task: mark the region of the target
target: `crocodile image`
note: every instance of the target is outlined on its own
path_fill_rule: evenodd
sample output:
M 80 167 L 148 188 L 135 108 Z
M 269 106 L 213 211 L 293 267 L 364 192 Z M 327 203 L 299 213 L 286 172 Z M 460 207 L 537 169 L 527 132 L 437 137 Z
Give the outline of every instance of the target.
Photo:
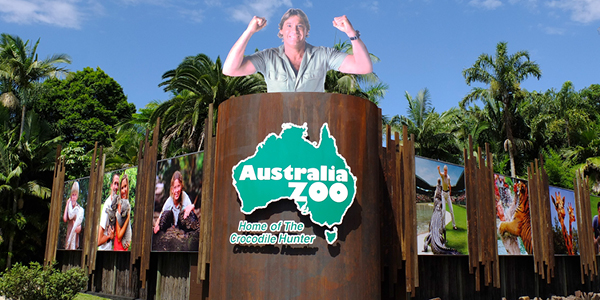
M 442 188 L 440 180 L 438 178 L 438 182 L 434 196 L 434 208 L 432 216 L 430 221 L 429 228 L 429 232 L 425 238 L 424 248 L 424 252 L 427 252 L 429 246 L 431 246 L 432 252 L 435 254 L 461 254 L 454 249 L 449 248 L 445 246 L 446 239 L 445 238 L 445 227 L 443 223 L 443 216 L 445 212 L 442 209 Z

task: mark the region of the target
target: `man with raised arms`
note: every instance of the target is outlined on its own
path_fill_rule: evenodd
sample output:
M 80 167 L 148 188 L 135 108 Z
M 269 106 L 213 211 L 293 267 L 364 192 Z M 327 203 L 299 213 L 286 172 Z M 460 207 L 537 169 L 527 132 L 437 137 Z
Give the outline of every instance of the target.
M 259 72 L 263 74 L 266 82 L 268 92 L 324 92 L 325 77 L 328 70 L 337 70 L 344 73 L 357 74 L 367 74 L 372 72 L 372 62 L 366 47 L 360 37 L 359 32 L 355 30 L 345 15 L 333 19 L 333 26 L 348 35 L 352 44 L 353 54 L 349 54 L 327 47 L 315 47 L 305 42 L 310 30 L 310 25 L 306 15 L 302 10 L 291 8 L 281 17 L 278 36 L 283 40 L 283 45 L 258 52 L 248 56 L 244 56 L 245 49 L 252 35 L 266 26 L 267 22 L 265 18 L 254 16 L 247 28 L 231 49 L 223 65 L 223 74 L 230 76 L 244 76 Z
M 442 208 L 444 224 L 445 227 L 445 221 L 446 207 L 446 203 L 450 211 L 453 228 L 455 230 L 457 230 L 453 209 L 452 202 L 450 195 L 451 191 L 451 182 L 450 177 L 448 174 L 448 168 L 445 164 L 443 168 L 443 174 L 441 171 L 439 166 L 437 166 L 438 172 L 440 176 L 442 184 Z

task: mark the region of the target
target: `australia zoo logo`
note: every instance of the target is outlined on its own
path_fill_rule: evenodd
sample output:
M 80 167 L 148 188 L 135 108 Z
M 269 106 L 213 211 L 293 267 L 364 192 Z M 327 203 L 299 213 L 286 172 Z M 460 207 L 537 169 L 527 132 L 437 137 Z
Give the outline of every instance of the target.
M 337 225 L 342 224 L 344 216 L 354 201 L 356 194 L 356 177 L 352 173 L 344 157 L 339 154 L 335 139 L 331 134 L 327 123 L 323 124 L 320 131 L 320 139 L 318 143 L 307 140 L 308 130 L 306 122 L 301 126 L 290 123 L 283 123 L 281 134 L 270 133 L 257 147 L 253 155 L 241 161 L 232 168 L 233 184 L 241 201 L 240 212 L 249 215 L 259 209 L 267 208 L 272 202 L 292 200 L 302 215 L 309 216 L 313 223 L 325 228 L 325 236 L 328 243 L 333 244 L 337 239 Z M 270 224 L 240 221 L 237 232 L 230 235 L 230 244 L 312 244 L 316 236 L 301 233 L 305 224 L 285 220 Z

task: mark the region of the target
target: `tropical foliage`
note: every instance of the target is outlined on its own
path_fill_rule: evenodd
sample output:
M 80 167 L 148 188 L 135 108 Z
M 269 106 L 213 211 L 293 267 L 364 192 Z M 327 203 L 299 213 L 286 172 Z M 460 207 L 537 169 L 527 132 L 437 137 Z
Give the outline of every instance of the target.
M 34 109 L 40 114 L 43 114 L 57 132 L 67 140 L 75 142 L 86 151 L 92 150 L 96 142 L 104 146 L 108 146 L 114 138 L 116 131 L 115 126 L 119 123 L 131 119 L 135 109 L 135 105 L 129 103 L 120 85 L 113 79 L 100 69 L 84 68 L 83 70 L 71 73 L 64 79 L 48 79 L 42 84 L 47 91 L 41 96 Z
M 107 155 L 106 172 L 137 165 L 139 145 L 159 120 L 160 157 L 165 158 L 202 150 L 204 125 L 209 113 L 209 105 L 213 104 L 215 118 L 220 104 L 231 97 L 266 92 L 266 86 L 261 74 L 232 78 L 222 74 L 222 63 L 219 57 L 214 61 L 204 54 L 186 57 L 173 69 L 166 71 L 158 85 L 171 94 L 171 98 L 163 102 L 153 101 L 136 112 L 134 105 L 129 103 L 120 85 L 102 70 L 89 68 L 68 74 L 62 65 L 71 61 L 67 55 L 57 54 L 38 61 L 37 49 L 39 40 L 34 44 L 3 33 L 0 39 L 0 200 L 0 268 L 19 262 L 42 260 L 51 173 L 58 143 L 63 145 L 62 155 L 66 158 L 68 179 L 86 176 L 89 172 L 90 153 L 96 141 L 103 146 Z M 475 148 L 489 145 L 496 172 L 525 178 L 528 165 L 542 154 L 546 163 L 550 184 L 570 189 L 575 170 L 583 170 L 592 180 L 592 191 L 600 194 L 600 83 L 577 90 L 574 83 L 567 81 L 562 86 L 544 91 L 528 91 L 521 86 L 529 78 L 540 78 L 542 73 L 539 65 L 531 60 L 527 50 L 509 54 L 506 42 L 499 42 L 493 55 L 481 54 L 472 66 L 461 71 L 467 85 L 478 84 L 463 99 L 453 99 L 457 105 L 446 111 L 436 111 L 432 104 L 433 96 L 426 87 L 413 95 L 405 93 L 407 108 L 405 115 L 382 116 L 382 125 L 391 127 L 391 133 L 400 132 L 404 124 L 414 139 L 417 155 L 461 164 L 470 137 Z M 327 92 L 348 94 L 365 98 L 377 104 L 382 100 L 388 88 L 375 74 L 351 75 L 330 71 L 326 78 L 325 88 Z M 339 42 L 334 47 L 352 54 L 351 43 Z M 372 55 L 374 63 L 379 59 Z
M 505 147 L 509 153 L 511 165 L 511 176 L 516 177 L 515 162 L 514 158 L 516 145 L 515 136 L 513 132 L 515 123 L 516 112 L 520 102 L 524 100 L 527 92 L 521 89 L 521 82 L 530 77 L 540 78 L 542 73 L 539 67 L 535 62 L 531 61 L 527 51 L 519 51 L 514 54 L 508 54 L 507 46 L 507 42 L 501 42 L 497 44 L 495 57 L 484 53 L 480 55 L 472 67 L 463 70 L 463 75 L 468 85 L 476 82 L 480 82 L 489 86 L 486 88 L 474 87 L 471 92 L 461 101 L 461 107 L 475 100 L 490 98 L 502 103 L 502 118 L 504 125 L 504 131 L 506 138 L 505 143 Z
M 204 121 L 207 117 L 209 104 L 213 104 L 214 108 L 218 108 L 219 104 L 231 97 L 257 93 L 266 92 L 266 85 L 261 75 L 257 74 L 241 77 L 232 77 L 222 74 L 222 64 L 219 57 L 214 63 L 206 54 L 197 54 L 199 55 L 186 57 L 175 69 L 165 72 L 162 77 L 164 81 L 159 84 L 166 92 L 172 92 L 173 97 L 157 106 L 150 118 L 152 124 L 160 117 L 162 158 L 168 157 L 189 152 L 200 151 L 203 138 Z
M 28 112 L 25 117 L 22 135 L 20 139 L 17 127 L 7 130 L 3 130 L 0 139 L 0 194 L 2 200 L 0 206 L 0 226 L 8 237 L 8 242 L 6 250 L 6 260 L 0 258 L 0 265 L 10 266 L 13 261 L 13 255 L 20 261 L 24 258 L 33 259 L 40 254 L 35 250 L 39 247 L 44 248 L 43 236 L 45 236 L 48 209 L 45 201 L 50 195 L 49 182 L 44 180 L 47 175 L 51 176 L 57 147 L 60 137 L 53 137 L 46 123 L 33 112 Z
M 408 102 L 407 116 L 402 118 L 402 123 L 408 127 L 408 133 L 414 135 L 415 149 L 417 155 L 428 157 L 435 157 L 439 159 L 451 162 L 458 162 L 455 153 L 459 152 L 456 136 L 454 133 L 455 128 L 451 127 L 457 113 L 456 109 L 449 110 L 440 114 L 435 111 L 431 104 L 430 94 L 427 88 L 419 91 L 416 97 L 412 97 L 408 92 L 405 92 L 405 96 Z
M 101 69 L 84 68 L 83 70 L 71 73 L 64 79 L 51 78 L 42 83 L 43 92 L 32 108 L 48 121 L 54 131 L 68 142 L 65 146 L 63 154 L 68 156 L 67 165 L 67 178 L 72 179 L 89 175 L 89 167 L 91 155 L 87 155 L 93 151 L 96 141 L 99 146 L 110 147 L 117 139 L 117 125 L 131 120 L 135 110 L 135 105 L 128 102 L 121 86 Z M 136 142 L 135 136 L 131 141 Z M 120 149 L 125 152 L 130 150 Z M 138 147 L 139 141 L 134 147 Z
M 0 98 L 2 105 L 0 109 L 1 120 L 0 129 L 0 226 L 3 230 L 2 234 L 8 237 L 7 242 L 0 244 L 0 250 L 3 254 L 0 259 L 0 266 L 11 266 L 13 261 L 34 260 L 40 256 L 39 249 L 44 247 L 43 238 L 47 220 L 47 199 L 50 193 L 49 188 L 50 184 L 46 179 L 48 174 L 52 174 L 51 168 L 57 143 L 59 139 L 35 113 L 27 111 L 39 98 L 43 94 L 39 83 L 45 79 L 56 77 L 67 71 L 58 65 L 71 62 L 66 54 L 56 54 L 42 60 L 38 59 L 37 49 L 39 40 L 33 45 L 17 36 L 2 34 L 0 38 Z
M 377 75 L 373 73 L 363 75 L 347 74 L 333 70 L 327 72 L 325 83 L 325 91 L 329 93 L 338 93 L 356 96 L 364 98 L 378 104 L 381 99 L 383 99 L 388 88 L 388 85 L 380 81 Z M 352 44 L 347 41 L 342 42 L 336 43 L 333 48 L 352 55 Z M 372 62 L 379 62 L 379 58 L 371 53 L 370 55 Z

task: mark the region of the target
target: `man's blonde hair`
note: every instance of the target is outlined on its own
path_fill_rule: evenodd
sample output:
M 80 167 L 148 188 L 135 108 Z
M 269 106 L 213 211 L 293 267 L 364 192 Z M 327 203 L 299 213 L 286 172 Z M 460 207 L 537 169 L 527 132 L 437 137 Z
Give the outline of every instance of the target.
M 283 15 L 279 24 L 279 30 L 281 30 L 286 20 L 293 16 L 299 16 L 302 20 L 306 28 L 307 32 L 306 38 L 307 37 L 310 30 L 310 24 L 307 16 L 301 9 L 295 8 L 291 8 Z M 282 34 L 278 32 L 278 36 L 279 38 L 283 38 Z
M 72 192 L 76 191 L 79 195 L 79 190 L 80 190 L 78 181 L 75 181 L 72 186 L 71 188 L 71 192 Z

